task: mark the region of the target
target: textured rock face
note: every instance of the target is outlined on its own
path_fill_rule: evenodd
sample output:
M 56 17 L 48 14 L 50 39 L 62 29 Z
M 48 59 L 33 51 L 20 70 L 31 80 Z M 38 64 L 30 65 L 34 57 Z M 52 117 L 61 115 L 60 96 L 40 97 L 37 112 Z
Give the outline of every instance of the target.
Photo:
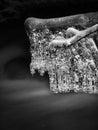
M 86 23 L 84 15 L 78 15 L 76 16 L 68 17 L 68 18 L 48 19 L 44 20 L 31 18 L 26 20 L 25 25 L 26 25 L 27 33 L 29 37 L 31 45 L 30 49 L 31 53 L 31 61 L 30 68 L 32 75 L 34 74 L 36 69 L 38 70 L 41 75 L 43 75 L 45 71 L 48 71 L 49 76 L 50 80 L 50 90 L 51 90 L 56 93 L 61 92 L 68 92 L 72 91 L 77 92 L 94 93 L 98 93 L 98 88 L 97 84 L 98 80 L 98 71 L 97 67 L 96 58 L 98 54 L 98 50 L 95 42 L 93 38 L 95 36 L 97 36 L 98 26 L 97 21 L 96 23 L 97 17 L 98 15 L 94 15 L 96 16 L 96 21 L 92 21 L 95 19 L 90 20 L 90 17 L 86 17 Z M 85 29 L 79 30 L 76 25 L 80 25 L 80 22 L 77 21 L 84 17 L 84 21 L 81 26 L 84 27 L 85 24 Z M 88 25 L 89 19 L 91 24 L 88 28 L 89 23 Z M 86 14 L 89 16 L 91 15 Z

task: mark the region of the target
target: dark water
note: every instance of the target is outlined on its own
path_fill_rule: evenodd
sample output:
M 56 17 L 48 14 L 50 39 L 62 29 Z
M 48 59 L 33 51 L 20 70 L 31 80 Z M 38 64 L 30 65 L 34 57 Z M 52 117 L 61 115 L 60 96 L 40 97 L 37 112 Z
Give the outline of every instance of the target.
M 49 91 L 47 82 L 43 81 L 27 79 L 23 80 L 22 79 L 20 80 L 3 80 L 1 81 L 0 92 L 0 115 L 1 129 L 4 130 L 22 130 L 20 129 L 29 130 L 33 129 L 35 130 L 44 129 L 55 130 L 53 129 L 60 130 L 65 130 L 65 129 L 69 130 L 73 129 L 78 130 L 86 130 L 90 129 L 97 130 L 98 125 L 97 121 L 98 117 L 98 95 L 78 94 L 71 93 L 69 94 L 60 94 L 56 95 L 52 93 Z

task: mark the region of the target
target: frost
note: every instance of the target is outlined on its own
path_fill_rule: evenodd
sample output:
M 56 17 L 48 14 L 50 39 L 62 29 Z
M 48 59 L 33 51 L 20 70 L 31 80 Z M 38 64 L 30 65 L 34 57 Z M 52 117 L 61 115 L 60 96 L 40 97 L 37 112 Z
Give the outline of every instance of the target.
M 80 31 L 72 27 L 71 27 L 64 31 L 60 30 L 59 33 L 53 33 L 51 29 L 45 28 L 47 27 L 40 29 L 34 29 L 29 36 L 31 47 L 30 52 L 31 50 L 31 61 L 30 68 L 32 75 L 35 73 L 35 69 L 38 69 L 39 72 L 42 76 L 47 70 L 49 75 L 50 81 L 50 90 L 54 92 L 54 93 L 63 92 L 69 92 L 73 90 L 75 92 L 95 93 L 98 93 L 98 88 L 97 84 L 98 80 L 98 70 L 95 62 L 93 53 L 97 55 L 98 54 L 98 50 L 94 41 L 93 38 L 89 37 L 90 34 L 93 33 L 98 30 L 98 26 L 97 24 L 84 30 Z M 66 34 L 63 33 L 67 32 L 66 33 Z M 70 37 L 70 38 L 67 37 L 71 36 Z

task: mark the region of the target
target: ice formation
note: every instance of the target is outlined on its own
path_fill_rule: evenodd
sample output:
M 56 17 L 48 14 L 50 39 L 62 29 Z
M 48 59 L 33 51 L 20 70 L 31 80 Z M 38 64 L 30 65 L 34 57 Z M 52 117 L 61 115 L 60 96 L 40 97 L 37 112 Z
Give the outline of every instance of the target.
M 98 84 L 97 86 L 98 78 L 98 70 L 95 58 L 98 56 L 98 50 L 94 40 L 93 39 L 92 34 L 98 30 L 98 24 L 95 25 L 81 31 L 80 31 L 72 27 L 70 27 L 66 30 L 62 29 L 56 30 L 52 30 L 52 29 L 45 26 L 42 28 L 33 28 L 29 35 L 30 42 L 31 46 L 30 48 L 31 54 L 31 61 L 30 68 L 32 75 L 34 74 L 36 69 L 37 69 L 42 76 L 46 72 L 44 71 L 48 71 L 50 82 L 50 90 L 54 92 L 54 93 L 63 92 L 68 92 L 72 91 L 77 92 L 94 93 L 98 93 Z

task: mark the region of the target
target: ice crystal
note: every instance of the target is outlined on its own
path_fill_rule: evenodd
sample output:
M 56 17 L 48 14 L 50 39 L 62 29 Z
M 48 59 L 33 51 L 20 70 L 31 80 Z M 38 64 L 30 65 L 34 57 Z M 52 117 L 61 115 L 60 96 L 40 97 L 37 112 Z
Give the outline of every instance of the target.
M 97 84 L 98 78 L 98 71 L 96 63 L 94 56 L 98 55 L 98 50 L 96 45 L 92 37 L 88 36 L 90 34 L 94 32 L 98 29 L 98 25 L 94 25 L 94 26 L 88 28 L 84 30 L 80 31 L 72 27 L 71 27 L 66 30 L 62 29 L 57 32 L 56 33 L 57 29 L 54 33 L 51 29 L 47 28 L 49 27 L 44 27 L 40 29 L 38 29 L 34 28 L 30 34 L 29 37 L 31 45 L 30 52 L 31 50 L 31 61 L 30 68 L 32 75 L 34 74 L 36 69 L 38 70 L 41 75 L 42 75 L 47 71 L 48 71 L 50 82 L 50 90 L 54 92 L 54 93 L 63 92 L 68 92 L 72 91 L 77 92 L 94 93 L 98 93 L 98 88 Z M 66 34 L 63 33 L 67 32 L 66 33 Z

